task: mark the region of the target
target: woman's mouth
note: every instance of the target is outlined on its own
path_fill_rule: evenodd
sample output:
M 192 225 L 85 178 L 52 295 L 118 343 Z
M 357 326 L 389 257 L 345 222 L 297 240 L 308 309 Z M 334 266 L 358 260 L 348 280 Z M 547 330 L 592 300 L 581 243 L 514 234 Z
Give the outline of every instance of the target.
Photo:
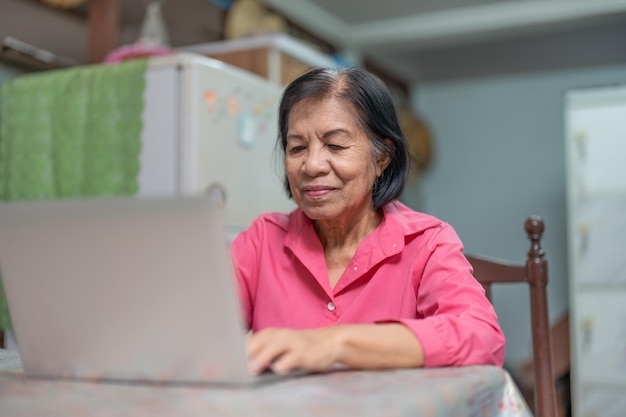
M 322 197 L 330 193 L 334 188 L 326 186 L 304 186 L 306 187 L 302 187 L 302 191 L 306 196 L 311 197 Z

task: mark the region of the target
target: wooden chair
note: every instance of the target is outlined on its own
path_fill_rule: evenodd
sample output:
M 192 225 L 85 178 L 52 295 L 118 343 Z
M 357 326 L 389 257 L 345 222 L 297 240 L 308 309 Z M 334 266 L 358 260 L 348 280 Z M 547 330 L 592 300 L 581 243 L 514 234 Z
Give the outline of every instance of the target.
M 532 216 L 525 221 L 525 229 L 531 242 L 525 265 L 517 265 L 504 261 L 480 255 L 465 255 L 473 266 L 475 278 L 482 284 L 485 289 L 487 297 L 491 300 L 491 284 L 527 282 L 530 288 L 530 301 L 534 370 L 535 383 L 534 388 L 534 409 L 536 417 L 553 417 L 557 415 L 557 408 L 555 384 L 553 372 L 551 338 L 546 291 L 546 286 L 548 281 L 547 264 L 540 242 L 544 229 L 544 222 L 539 216 Z

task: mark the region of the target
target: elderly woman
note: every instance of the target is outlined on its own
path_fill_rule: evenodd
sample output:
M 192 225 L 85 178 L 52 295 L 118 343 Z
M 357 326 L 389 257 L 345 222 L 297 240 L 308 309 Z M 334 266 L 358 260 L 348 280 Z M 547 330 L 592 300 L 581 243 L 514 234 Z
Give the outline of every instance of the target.
M 337 365 L 369 369 L 382 368 L 450 366 L 477 364 L 502 365 L 505 342 L 494 311 L 481 286 L 473 277 L 471 267 L 464 256 L 462 243 L 451 226 L 431 216 L 413 211 L 398 201 L 404 186 L 408 168 L 407 146 L 399 125 L 391 97 L 383 82 L 365 70 L 357 68 L 314 69 L 293 81 L 284 91 L 279 110 L 279 145 L 284 155 L 285 189 L 299 207 L 289 214 L 269 213 L 259 217 L 233 241 L 231 247 L 245 319 L 253 333 L 248 340 L 248 353 L 252 370 L 257 373 L 269 368 L 280 374 L 297 369 L 323 371 Z

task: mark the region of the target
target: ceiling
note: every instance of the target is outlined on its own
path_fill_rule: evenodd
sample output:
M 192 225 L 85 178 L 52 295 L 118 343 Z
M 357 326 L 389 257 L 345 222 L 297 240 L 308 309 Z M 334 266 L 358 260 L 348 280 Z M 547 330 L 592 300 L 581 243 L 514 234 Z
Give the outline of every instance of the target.
M 340 0 L 261 0 L 264 4 L 281 13 L 306 30 L 341 49 L 355 60 L 372 62 L 407 81 L 431 80 L 537 70 L 626 62 L 626 0 Z

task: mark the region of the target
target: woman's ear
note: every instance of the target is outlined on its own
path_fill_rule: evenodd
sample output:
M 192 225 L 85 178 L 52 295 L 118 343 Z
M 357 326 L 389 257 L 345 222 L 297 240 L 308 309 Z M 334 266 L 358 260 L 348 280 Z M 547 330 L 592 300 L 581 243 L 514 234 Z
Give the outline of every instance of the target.
M 392 155 L 395 151 L 395 147 L 390 139 L 385 139 L 385 143 L 387 144 L 386 151 L 378 158 L 376 162 L 377 166 L 377 176 L 380 176 L 388 166 L 390 164 Z

